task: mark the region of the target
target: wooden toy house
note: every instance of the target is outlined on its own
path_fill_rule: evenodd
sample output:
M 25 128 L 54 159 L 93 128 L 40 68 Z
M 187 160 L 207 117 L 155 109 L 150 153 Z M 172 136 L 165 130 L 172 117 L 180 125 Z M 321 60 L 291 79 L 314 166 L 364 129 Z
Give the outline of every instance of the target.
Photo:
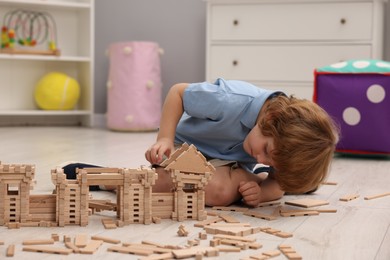
M 172 220 L 182 221 L 188 219 L 203 220 L 207 218 L 205 207 L 205 193 L 204 188 L 216 170 L 197 149 L 194 145 L 189 145 L 185 143 L 181 148 L 177 150 L 166 160 L 161 165 L 168 171 L 170 171 L 174 185 L 174 189 L 173 193 L 174 197 L 174 208 L 172 214 Z
M 61 167 L 51 170 L 51 178 L 55 188 L 53 194 L 35 195 L 30 194 L 34 177 L 35 167 L 31 165 L 14 165 L 0 164 L 0 225 L 6 225 L 15 227 L 26 226 L 57 226 L 74 225 L 87 226 L 92 202 L 89 197 L 89 186 L 104 185 L 116 186 L 116 203 L 110 203 L 110 207 L 116 211 L 117 220 L 125 225 L 136 223 L 150 224 L 153 218 L 171 218 L 178 221 L 182 221 L 187 219 L 200 220 L 206 219 L 205 204 L 205 193 L 204 188 L 214 173 L 215 169 L 193 145 L 184 144 L 181 148 L 174 152 L 171 157 L 164 161 L 162 165 L 172 176 L 174 187 L 173 192 L 161 193 L 153 193 L 152 188 L 157 178 L 156 170 L 145 166 L 137 169 L 119 168 L 90 168 L 78 169 L 76 180 L 66 179 L 66 175 Z
M 0 163 L 0 225 L 4 225 L 8 223 L 22 223 L 30 220 L 29 207 L 29 202 L 30 190 L 33 186 L 33 182 L 35 171 L 35 167 L 32 165 L 25 165 L 3 164 Z

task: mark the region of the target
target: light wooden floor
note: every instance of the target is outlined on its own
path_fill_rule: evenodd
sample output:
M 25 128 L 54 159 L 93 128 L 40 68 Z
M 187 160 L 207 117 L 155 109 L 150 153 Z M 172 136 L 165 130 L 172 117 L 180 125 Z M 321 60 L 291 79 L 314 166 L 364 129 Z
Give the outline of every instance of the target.
M 252 235 L 264 247 L 257 250 L 245 250 L 238 253 L 221 253 L 218 259 L 239 259 L 245 256 L 255 255 L 265 251 L 276 249 L 280 243 L 291 244 L 305 259 L 363 259 L 390 260 L 390 196 L 372 200 L 364 200 L 362 197 L 390 191 L 390 159 L 360 159 L 337 156 L 334 160 L 329 181 L 338 182 L 337 186 L 323 185 L 314 195 L 296 196 L 285 196 L 282 201 L 307 197 L 318 199 L 329 200 L 330 204 L 327 208 L 335 208 L 338 212 L 310 216 L 289 218 L 281 217 L 273 221 L 251 218 L 235 212 L 228 212 L 242 222 L 251 223 L 253 227 L 266 226 L 293 233 L 293 237 L 284 239 L 263 233 Z M 115 167 L 125 167 L 136 168 L 147 163 L 143 155 L 145 150 L 155 139 L 156 133 L 121 133 L 95 129 L 81 128 L 56 128 L 44 127 L 16 128 L 0 128 L 0 160 L 4 163 L 18 163 L 35 164 L 37 184 L 33 192 L 39 194 L 52 192 L 53 186 L 50 179 L 50 169 L 65 161 L 80 161 Z M 136 224 L 113 230 L 105 230 L 101 224 L 99 215 L 90 216 L 88 227 L 70 226 L 62 228 L 32 228 L 10 229 L 0 226 L 0 239 L 6 243 L 0 246 L 0 258 L 4 258 L 6 248 L 10 244 L 16 244 L 16 254 L 14 259 L 83 259 L 140 259 L 138 256 L 107 252 L 109 244 L 105 244 L 93 255 L 78 255 L 64 256 L 26 252 L 22 252 L 22 241 L 28 239 L 47 239 L 54 233 L 72 236 L 82 233 L 93 235 L 97 234 L 119 239 L 123 242 L 140 243 L 143 239 L 171 245 L 187 245 L 187 240 L 196 238 L 201 229 L 194 227 L 192 220 L 180 223 L 164 219 L 161 224 L 142 225 Z M 361 198 L 348 202 L 339 201 L 340 197 L 353 193 L 359 193 Z M 180 224 L 184 224 L 190 233 L 188 237 L 178 237 L 176 233 Z M 115 197 L 109 192 L 93 192 L 93 198 Z M 208 246 L 210 234 L 207 241 L 202 241 L 201 246 Z M 271 209 L 260 208 L 259 211 L 266 212 Z M 272 259 L 287 259 L 282 255 Z

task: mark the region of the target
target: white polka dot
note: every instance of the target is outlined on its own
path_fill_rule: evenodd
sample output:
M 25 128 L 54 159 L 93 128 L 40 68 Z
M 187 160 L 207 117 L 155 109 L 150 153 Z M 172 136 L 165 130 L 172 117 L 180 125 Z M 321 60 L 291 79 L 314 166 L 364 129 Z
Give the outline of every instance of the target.
M 390 63 L 386 62 L 379 61 L 381 62 L 377 62 L 376 65 L 377 67 L 384 68 L 390 68 Z
M 347 66 L 347 62 L 340 62 L 338 63 L 337 63 L 330 65 L 331 67 L 336 68 L 342 68 L 346 66 Z
M 353 126 L 357 125 L 360 121 L 361 117 L 360 113 L 356 108 L 352 107 L 347 107 L 343 112 L 343 120 L 344 120 L 346 124 Z
M 383 101 L 385 97 L 386 93 L 384 87 L 378 84 L 373 84 L 375 85 L 371 85 L 367 90 L 367 99 L 373 103 L 379 103 Z
M 353 64 L 354 67 L 360 69 L 362 69 L 367 67 L 371 64 L 367 61 L 355 61 Z

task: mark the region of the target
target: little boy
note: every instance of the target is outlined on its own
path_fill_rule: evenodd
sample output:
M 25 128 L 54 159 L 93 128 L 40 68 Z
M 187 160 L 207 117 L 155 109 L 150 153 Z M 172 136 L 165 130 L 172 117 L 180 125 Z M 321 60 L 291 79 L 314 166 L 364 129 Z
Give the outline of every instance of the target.
M 172 179 L 164 169 L 157 165 L 162 162 L 164 156 L 168 156 L 174 151 L 175 146 L 183 143 L 194 144 L 201 153 L 216 167 L 216 171 L 206 188 L 206 204 L 210 206 L 226 206 L 240 199 L 249 206 L 257 207 L 261 202 L 274 200 L 282 197 L 285 192 L 294 193 L 305 193 L 317 188 L 327 176 L 335 147 L 338 140 L 338 131 L 328 114 L 316 104 L 309 101 L 286 96 L 283 92 L 265 90 L 243 81 L 218 79 L 214 84 L 209 83 L 177 84 L 171 88 L 164 103 L 157 141 L 146 151 L 145 156 L 150 163 L 156 166 L 158 180 L 153 188 L 153 192 L 169 192 L 172 188 Z M 258 163 L 270 166 L 270 170 L 267 176 L 253 173 L 254 167 Z

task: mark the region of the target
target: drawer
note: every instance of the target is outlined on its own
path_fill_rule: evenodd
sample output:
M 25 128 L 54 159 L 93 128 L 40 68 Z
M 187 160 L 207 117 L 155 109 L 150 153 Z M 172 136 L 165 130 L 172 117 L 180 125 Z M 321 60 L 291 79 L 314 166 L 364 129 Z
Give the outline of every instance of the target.
M 327 40 L 331 41 L 338 40 L 370 40 L 372 37 L 373 15 L 373 4 L 361 2 L 341 3 L 320 3 L 273 4 L 244 4 L 236 5 L 232 4 L 220 5 L 211 5 L 209 16 L 209 35 L 211 40 L 265 40 L 269 41 L 286 40 Z
M 372 49 L 371 45 L 325 45 L 321 44 L 315 45 L 303 45 L 299 44 L 293 45 L 271 44 L 269 45 L 236 45 L 232 46 L 226 45 L 213 45 L 210 47 L 208 64 L 208 79 L 214 79 L 219 77 L 223 77 L 229 79 L 235 79 L 251 81 L 281 81 L 290 82 L 292 81 L 305 82 L 313 80 L 313 72 L 315 68 L 350 59 L 359 59 L 370 58 Z

